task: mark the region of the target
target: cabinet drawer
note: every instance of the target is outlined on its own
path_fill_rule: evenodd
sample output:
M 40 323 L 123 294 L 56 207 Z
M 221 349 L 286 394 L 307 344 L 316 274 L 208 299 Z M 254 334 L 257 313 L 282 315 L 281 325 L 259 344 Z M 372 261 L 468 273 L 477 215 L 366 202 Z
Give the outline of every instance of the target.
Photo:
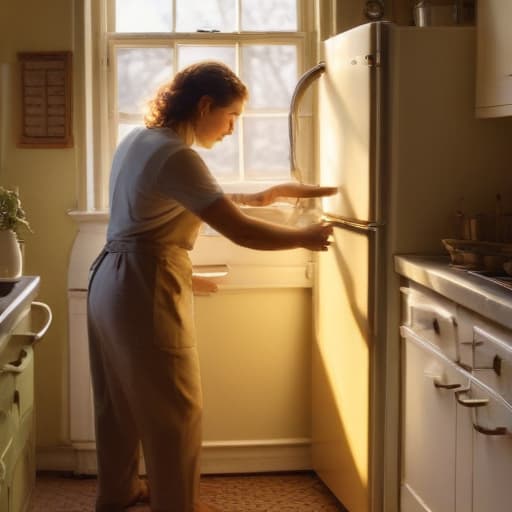
M 21 419 L 33 406 L 34 366 L 33 353 L 33 349 L 31 345 L 26 345 L 11 343 L 10 350 L 10 356 L 7 362 L 0 367 L 0 372 L 5 376 L 9 376 L 12 378 L 14 387 L 13 395 L 13 399 L 18 408 L 18 413 Z
M 512 488 L 510 484 L 510 476 L 512 472 L 512 408 L 499 397 L 474 381 L 468 391 L 459 393 L 458 400 L 470 408 L 472 412 L 472 419 L 474 435 L 473 442 L 472 487 L 473 492 L 472 501 L 473 505 L 472 512 L 509 512 L 512 499 Z
M 20 370 L 15 377 L 15 399 L 17 403 L 19 411 L 20 419 L 23 419 L 28 412 L 32 411 L 34 400 L 34 354 L 31 346 L 25 346 L 21 352 L 20 356 L 18 369 Z
M 28 509 L 29 501 L 35 482 L 36 471 L 35 458 L 35 434 L 33 426 L 33 415 L 32 411 L 25 415 L 13 444 L 13 458 L 10 484 L 10 507 L 12 512 L 22 512 Z
M 409 329 L 402 327 L 403 351 L 405 365 L 403 377 L 402 458 L 402 512 L 409 512 L 422 510 L 443 511 L 453 511 L 455 506 L 455 490 L 457 441 L 457 404 L 455 398 L 455 390 L 468 388 L 469 376 L 428 343 L 419 338 Z
M 512 404 L 512 334 L 490 326 L 476 326 L 473 328 L 474 372 L 475 377 L 492 388 L 510 404 Z
M 0 504 L 5 505 L 10 503 L 9 496 L 9 489 L 12 476 L 12 468 L 14 460 L 13 453 L 13 442 L 11 441 L 0 453 Z M 0 508 L 1 512 L 10 510 L 9 504 L 7 508 Z
M 14 377 L 10 374 L 0 374 L 0 455 L 12 440 L 17 428 L 18 422 L 18 418 L 16 409 L 14 405 L 15 387 Z
M 404 322 L 418 337 L 435 345 L 450 359 L 454 361 L 459 361 L 458 340 L 458 335 L 456 315 L 456 305 L 439 296 L 420 290 L 411 287 L 401 289 L 404 298 L 405 312 Z

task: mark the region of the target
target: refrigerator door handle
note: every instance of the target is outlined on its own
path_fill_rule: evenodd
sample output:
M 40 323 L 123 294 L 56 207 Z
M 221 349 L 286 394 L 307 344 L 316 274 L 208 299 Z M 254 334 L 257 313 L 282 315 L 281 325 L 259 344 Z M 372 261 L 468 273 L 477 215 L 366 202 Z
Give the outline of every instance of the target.
M 303 181 L 297 162 L 296 155 L 296 141 L 297 123 L 296 118 L 300 101 L 305 92 L 312 82 L 319 78 L 326 71 L 326 66 L 324 62 L 320 62 L 315 66 L 311 68 L 302 75 L 297 84 L 293 93 L 290 105 L 290 110 L 288 118 L 290 152 L 291 174 L 298 181 L 302 183 Z
M 323 215 L 321 220 L 331 223 L 335 227 L 360 231 L 377 231 L 385 224 L 372 221 L 365 221 L 343 217 L 335 216 Z

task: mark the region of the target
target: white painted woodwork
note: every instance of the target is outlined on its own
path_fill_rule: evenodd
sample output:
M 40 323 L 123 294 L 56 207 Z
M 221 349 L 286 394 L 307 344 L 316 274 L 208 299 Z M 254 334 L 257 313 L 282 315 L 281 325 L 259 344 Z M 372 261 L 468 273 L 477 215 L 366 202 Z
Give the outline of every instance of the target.
M 482 387 L 474 383 L 471 395 L 489 399 L 489 405 L 475 410 L 473 414 L 473 422 L 481 426 L 492 430 L 498 427 L 505 427 L 509 433 L 504 435 L 488 435 L 473 431 L 473 477 L 472 482 L 473 492 L 472 501 L 473 505 L 472 512 L 509 512 L 512 501 L 512 487 L 510 479 L 512 472 L 512 407 L 492 395 Z
M 512 19 L 512 2 L 508 0 L 485 0 L 477 2 L 477 68 L 476 91 L 476 112 L 478 117 L 491 117 L 512 116 L 512 32 L 509 27 Z
M 413 337 L 406 337 L 404 342 L 405 362 L 403 397 L 403 437 L 402 484 L 410 489 L 417 498 L 416 502 L 423 503 L 427 510 L 449 512 L 455 511 L 456 445 L 457 423 L 457 407 L 453 390 L 435 387 L 435 382 L 442 384 L 458 384 L 462 386 L 467 380 L 454 366 L 450 365 L 425 344 L 416 342 Z M 416 510 L 415 506 L 408 508 L 407 503 L 402 500 L 402 512 L 411 512 Z

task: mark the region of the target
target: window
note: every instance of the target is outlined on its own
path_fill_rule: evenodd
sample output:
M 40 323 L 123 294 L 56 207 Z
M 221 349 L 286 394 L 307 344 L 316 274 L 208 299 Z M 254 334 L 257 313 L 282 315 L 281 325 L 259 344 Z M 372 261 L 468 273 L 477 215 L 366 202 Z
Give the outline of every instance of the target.
M 290 179 L 288 128 L 288 115 L 291 97 L 297 80 L 308 65 L 305 52 L 309 45 L 307 20 L 311 18 L 311 3 L 298 0 L 110 0 L 105 4 L 99 0 L 91 0 L 93 17 L 103 33 L 96 55 L 100 57 L 92 87 L 101 99 L 106 91 L 106 99 L 91 101 L 91 111 L 102 118 L 94 122 L 99 130 L 89 133 L 95 146 L 102 146 L 93 166 L 96 184 L 94 188 L 102 199 L 94 198 L 94 204 L 106 207 L 107 194 L 101 190 L 108 182 L 108 171 L 112 155 L 119 141 L 135 126 L 142 125 L 145 106 L 160 84 L 170 79 L 175 72 L 196 61 L 207 59 L 220 60 L 232 68 L 248 86 L 250 96 L 243 115 L 239 120 L 234 134 L 210 150 L 197 149 L 226 190 L 263 188 L 269 184 Z M 100 58 L 106 52 L 107 60 Z

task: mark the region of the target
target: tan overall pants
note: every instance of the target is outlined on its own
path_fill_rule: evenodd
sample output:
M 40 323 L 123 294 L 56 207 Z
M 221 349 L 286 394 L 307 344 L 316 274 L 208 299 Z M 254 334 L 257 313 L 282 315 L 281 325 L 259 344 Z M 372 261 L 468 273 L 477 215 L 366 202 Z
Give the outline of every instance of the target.
M 198 500 L 202 402 L 199 367 L 194 335 L 191 266 L 187 251 L 171 243 L 164 246 L 137 240 L 110 241 L 93 269 L 88 298 L 88 319 L 91 372 L 94 392 L 98 473 L 97 512 L 112 512 L 121 510 L 137 496 L 140 484 L 138 477 L 138 448 L 141 441 L 150 486 L 152 512 L 192 512 Z M 186 211 L 188 218 L 179 225 L 195 234 L 199 225 L 199 220 Z

